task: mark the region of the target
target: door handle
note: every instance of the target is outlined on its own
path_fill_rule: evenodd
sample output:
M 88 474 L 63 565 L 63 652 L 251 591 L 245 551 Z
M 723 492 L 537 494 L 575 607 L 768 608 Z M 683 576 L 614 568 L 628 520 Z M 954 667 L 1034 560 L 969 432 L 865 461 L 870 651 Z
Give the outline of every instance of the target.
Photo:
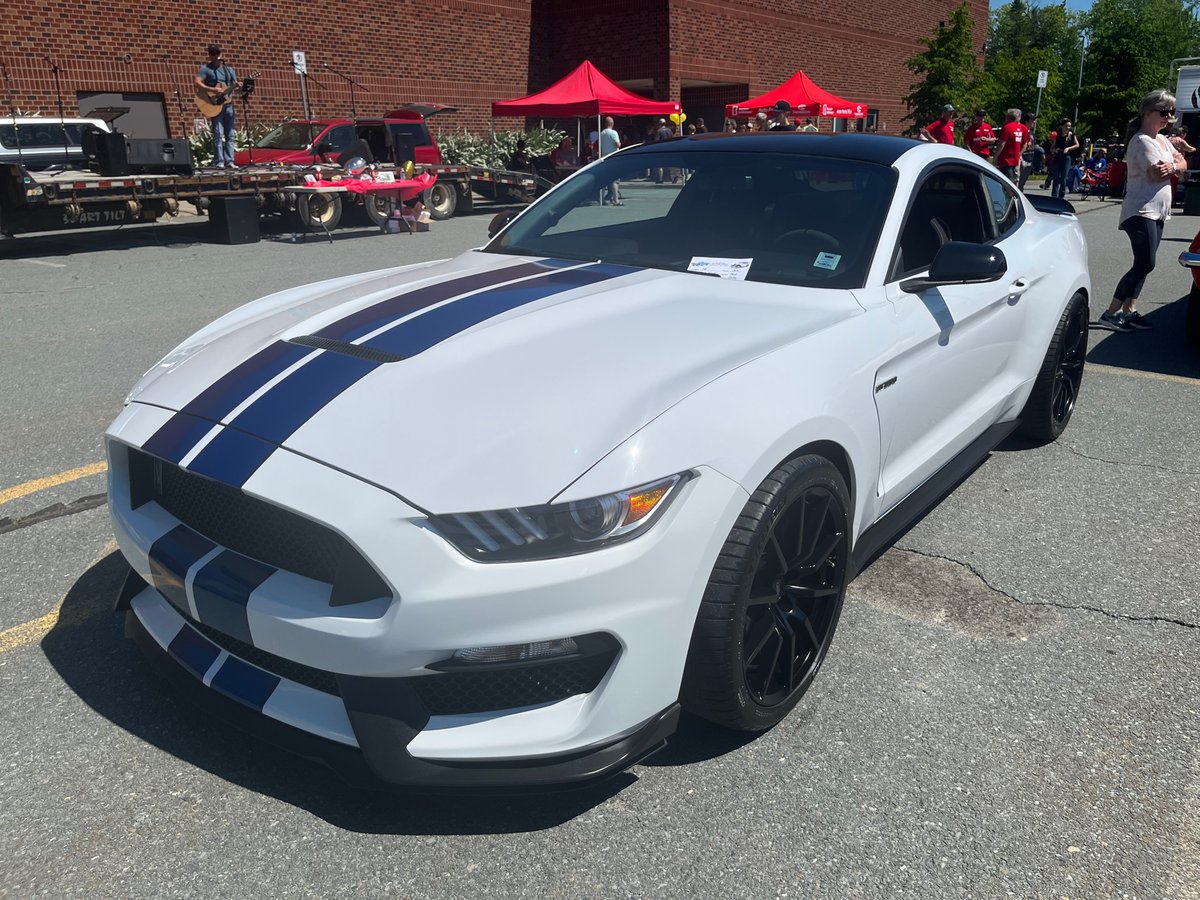
M 1019 296 L 1026 292 L 1032 285 L 1032 281 L 1022 276 L 1011 283 L 1008 290 L 1010 297 L 1014 297 Z

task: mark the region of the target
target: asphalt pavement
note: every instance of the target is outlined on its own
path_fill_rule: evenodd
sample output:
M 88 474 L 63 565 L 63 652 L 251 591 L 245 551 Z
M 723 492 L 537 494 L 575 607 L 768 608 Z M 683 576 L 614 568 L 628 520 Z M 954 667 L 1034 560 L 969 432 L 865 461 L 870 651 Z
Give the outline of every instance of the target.
M 1062 440 L 1039 449 L 1008 442 L 853 584 L 830 656 L 814 686 L 788 720 L 761 736 L 731 735 L 689 718 L 664 752 L 597 789 L 506 798 L 398 796 L 351 791 L 317 766 L 279 754 L 192 710 L 151 673 L 110 609 L 123 572 L 103 503 L 102 434 L 136 377 L 191 331 L 249 299 L 325 277 L 447 256 L 483 242 L 490 209 L 415 235 L 383 235 L 367 227 L 294 244 L 287 228 L 254 245 L 211 245 L 196 222 L 0 242 L 0 669 L 0 897 L 382 896 L 409 897 L 907 897 L 1200 898 L 1200 354 L 1181 337 L 1188 278 L 1173 260 L 1200 226 L 1200 217 L 1175 217 L 1141 302 L 1156 330 L 1132 335 L 1094 331 L 1080 404 Z M 1113 201 L 1089 200 L 1078 205 L 1091 250 L 1094 319 L 1130 258 Z

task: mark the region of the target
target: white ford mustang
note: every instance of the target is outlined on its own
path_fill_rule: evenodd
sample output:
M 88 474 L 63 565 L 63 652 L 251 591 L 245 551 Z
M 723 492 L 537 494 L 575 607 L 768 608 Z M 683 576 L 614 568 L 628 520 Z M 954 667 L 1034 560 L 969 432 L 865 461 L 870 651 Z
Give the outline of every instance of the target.
M 959 149 L 879 136 L 769 134 L 686 139 L 627 149 L 576 174 L 504 226 L 486 247 L 447 261 L 385 270 L 289 290 L 235 310 L 181 345 L 143 377 L 107 434 L 111 507 L 117 538 L 132 570 L 119 600 L 134 636 L 201 694 L 274 740 L 371 783 L 472 788 L 582 782 L 622 770 L 663 744 L 684 709 L 735 729 L 762 730 L 781 720 L 809 687 L 830 645 L 848 581 L 1016 427 L 1037 441 L 1054 440 L 1069 421 L 1083 372 L 1090 289 L 1084 237 L 1067 204 L 1028 200 L 987 164 Z M 662 167 L 682 176 L 676 184 L 650 184 L 645 172 Z

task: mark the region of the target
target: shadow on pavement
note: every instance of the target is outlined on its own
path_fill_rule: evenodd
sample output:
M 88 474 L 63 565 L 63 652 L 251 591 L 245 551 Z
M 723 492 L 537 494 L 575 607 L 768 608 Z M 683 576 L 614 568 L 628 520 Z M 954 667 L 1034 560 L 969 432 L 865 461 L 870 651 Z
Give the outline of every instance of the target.
M 558 826 L 609 800 L 638 779 L 626 772 L 593 787 L 568 791 L 497 795 L 439 796 L 368 791 L 347 786 L 327 769 L 250 738 L 218 719 L 200 715 L 171 690 L 133 642 L 123 638 L 123 615 L 112 611 L 127 568 L 118 551 L 97 562 L 77 580 L 63 601 L 58 624 L 42 639 L 42 651 L 66 684 L 90 707 L 116 725 L 169 754 L 229 782 L 304 809 L 335 826 L 359 833 L 427 835 L 514 833 L 536 831 Z
M 1151 310 L 1141 308 L 1147 320 L 1154 326 L 1154 330 L 1117 333 L 1092 328 L 1093 345 L 1086 356 L 1089 363 L 1146 372 L 1185 377 L 1200 377 L 1200 350 L 1189 343 L 1185 334 L 1185 323 L 1188 295 Z M 1094 306 L 1092 312 L 1097 316 L 1106 306 Z

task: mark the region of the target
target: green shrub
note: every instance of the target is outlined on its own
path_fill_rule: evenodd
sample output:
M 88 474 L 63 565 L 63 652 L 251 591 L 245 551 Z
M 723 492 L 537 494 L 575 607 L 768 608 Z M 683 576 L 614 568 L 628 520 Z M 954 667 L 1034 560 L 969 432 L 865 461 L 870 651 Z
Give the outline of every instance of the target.
M 198 166 L 206 166 L 212 163 L 214 159 L 213 139 L 211 127 L 206 126 L 201 130 L 193 133 L 189 138 L 194 163 Z M 254 145 L 260 140 L 271 130 L 271 126 L 261 125 L 254 125 L 247 129 L 234 128 L 234 139 L 235 149 L 240 150 L 246 149 Z
M 444 162 L 451 165 L 481 166 L 495 168 L 504 168 L 515 151 L 518 139 L 524 138 L 530 157 L 548 155 L 566 135 L 563 131 L 551 129 L 535 129 L 527 132 L 503 131 L 490 136 L 479 137 L 463 131 L 456 134 L 440 134 L 437 139 Z

